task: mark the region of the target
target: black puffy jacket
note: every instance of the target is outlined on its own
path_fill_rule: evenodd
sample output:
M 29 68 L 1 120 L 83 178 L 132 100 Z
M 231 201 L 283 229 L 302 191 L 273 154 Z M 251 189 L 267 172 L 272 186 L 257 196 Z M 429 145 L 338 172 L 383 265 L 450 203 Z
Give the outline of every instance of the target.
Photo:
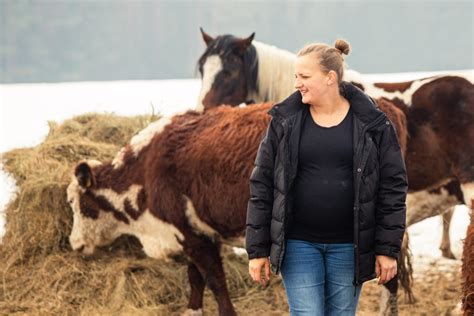
M 353 161 L 354 205 L 354 234 L 355 272 L 353 284 L 358 285 L 375 277 L 375 255 L 379 254 L 397 258 L 399 253 L 405 229 L 407 182 L 406 168 L 402 156 L 396 132 L 390 120 L 363 91 L 350 83 L 342 81 L 339 92 L 348 100 L 353 111 L 353 138 L 354 150 Z M 248 203 L 246 226 L 246 249 L 250 259 L 270 256 L 271 270 L 277 275 L 285 254 L 285 230 L 291 224 L 294 205 L 294 196 L 292 188 L 297 173 L 298 149 L 304 107 L 309 105 L 302 104 L 300 91 L 297 91 L 283 101 L 273 106 L 269 113 L 272 118 L 258 150 L 253 171 L 250 178 L 250 199 Z

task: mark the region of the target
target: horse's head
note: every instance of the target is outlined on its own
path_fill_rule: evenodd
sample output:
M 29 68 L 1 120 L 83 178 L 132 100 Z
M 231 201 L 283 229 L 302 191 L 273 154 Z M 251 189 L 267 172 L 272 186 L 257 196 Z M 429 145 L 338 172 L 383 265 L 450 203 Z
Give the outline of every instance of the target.
M 202 85 L 197 105 L 197 109 L 201 111 L 223 104 L 236 105 L 246 102 L 249 92 L 256 89 L 256 82 L 258 67 L 256 51 L 255 47 L 251 44 L 255 33 L 253 33 L 247 38 L 238 38 L 231 35 L 224 35 L 213 38 L 201 29 L 202 37 L 207 46 L 206 50 L 199 60 L 198 65 L 202 80 Z
M 112 243 L 120 234 L 119 229 L 120 221 L 129 220 L 121 213 L 117 213 L 114 209 L 113 204 L 103 195 L 97 194 L 96 186 L 97 180 L 94 172 L 94 168 L 100 166 L 101 162 L 90 160 L 89 161 L 80 163 L 76 166 L 72 180 L 67 189 L 67 200 L 73 211 L 73 227 L 69 239 L 72 249 L 79 251 L 87 255 L 92 254 L 97 246 L 102 246 Z

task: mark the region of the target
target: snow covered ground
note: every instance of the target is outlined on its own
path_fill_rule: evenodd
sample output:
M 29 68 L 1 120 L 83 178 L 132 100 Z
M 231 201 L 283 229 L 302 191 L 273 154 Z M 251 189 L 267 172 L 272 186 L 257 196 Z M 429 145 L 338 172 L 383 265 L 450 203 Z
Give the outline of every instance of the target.
M 112 113 L 123 115 L 151 114 L 153 105 L 155 113 L 170 114 L 195 107 L 200 87 L 200 79 L 182 80 L 134 81 L 90 82 L 35 84 L 16 84 L 0 85 L 0 153 L 19 147 L 34 146 L 42 142 L 48 131 L 47 120 L 60 121 L 87 112 Z M 447 266 L 456 261 L 441 258 L 441 254 L 438 249 L 442 228 L 441 218 L 437 216 L 423 221 L 408 228 L 415 263 L 427 266 L 434 261 L 445 262 Z M 453 251 L 456 257 L 460 258 L 462 251 L 462 244 L 469 218 L 469 212 L 466 206 L 458 206 L 453 217 L 451 229 L 451 239 Z M 16 190 L 13 179 L 2 170 L 0 164 L 0 239 L 4 232 L 4 219 L 2 215 L 5 206 Z M 429 76 L 440 72 L 381 74 L 366 75 L 367 79 L 373 81 L 402 81 Z M 472 70 L 462 72 L 473 74 Z
M 155 112 L 159 111 L 164 114 L 171 114 L 179 111 L 184 108 L 192 108 L 196 104 L 200 86 L 200 81 L 195 79 L 187 80 L 133 81 L 91 82 L 28 84 L 16 84 L 0 85 L 0 111 L 1 116 L 0 139 L 0 152 L 4 152 L 16 147 L 34 146 L 42 142 L 48 131 L 47 120 L 61 121 L 86 112 L 111 113 L 123 115 L 151 114 L 153 106 Z

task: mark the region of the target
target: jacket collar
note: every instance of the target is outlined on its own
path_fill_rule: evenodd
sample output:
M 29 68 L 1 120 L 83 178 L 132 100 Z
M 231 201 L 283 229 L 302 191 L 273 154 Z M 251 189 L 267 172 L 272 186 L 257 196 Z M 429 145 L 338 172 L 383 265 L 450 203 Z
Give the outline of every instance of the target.
M 374 100 L 353 84 L 345 81 L 342 81 L 340 85 L 340 92 L 349 102 L 354 114 L 362 123 L 364 125 L 371 123 L 377 118 L 384 114 L 377 106 Z M 306 105 L 302 101 L 302 97 L 300 91 L 296 91 L 281 102 L 274 105 L 268 112 L 272 117 L 276 118 L 287 119 L 303 110 Z

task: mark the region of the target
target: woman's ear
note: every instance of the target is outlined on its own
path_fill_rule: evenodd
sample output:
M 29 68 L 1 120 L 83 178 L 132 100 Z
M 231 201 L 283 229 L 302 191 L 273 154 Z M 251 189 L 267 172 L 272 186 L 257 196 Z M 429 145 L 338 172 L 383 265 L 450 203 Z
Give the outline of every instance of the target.
M 327 85 L 329 86 L 335 83 L 337 83 L 337 75 L 335 71 L 331 70 L 328 72 L 327 79 Z

